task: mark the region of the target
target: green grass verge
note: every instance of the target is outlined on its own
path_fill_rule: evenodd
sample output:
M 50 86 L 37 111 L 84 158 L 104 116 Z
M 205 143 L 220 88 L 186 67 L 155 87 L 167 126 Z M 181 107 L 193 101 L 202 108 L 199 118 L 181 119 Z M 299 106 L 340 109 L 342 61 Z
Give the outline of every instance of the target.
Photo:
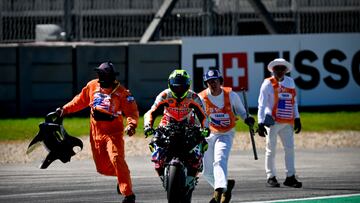
M 333 112 L 329 113 L 307 112 L 301 112 L 301 118 L 303 131 L 311 132 L 332 131 L 340 131 L 347 130 L 360 131 L 360 111 L 358 112 Z M 45 120 L 42 118 L 28 118 L 24 119 L 0 119 L 0 141 L 9 140 L 17 140 L 32 139 L 37 133 L 39 129 L 38 127 L 39 123 Z M 64 126 L 69 134 L 74 136 L 89 135 L 89 118 L 64 118 Z M 238 131 L 246 132 L 248 128 L 244 125 L 242 121 L 238 121 L 235 129 Z M 137 129 L 137 136 L 143 136 L 143 117 L 141 117 L 139 121 L 139 125 Z M 161 118 L 157 118 L 157 123 Z M 256 118 L 256 114 L 252 116 Z
M 0 119 L 0 141 L 9 140 L 18 140 L 31 139 L 38 133 L 39 129 L 39 124 L 44 121 L 44 118 L 33 118 L 19 119 Z M 75 136 L 85 135 L 89 134 L 89 118 L 65 118 L 63 123 L 68 133 Z

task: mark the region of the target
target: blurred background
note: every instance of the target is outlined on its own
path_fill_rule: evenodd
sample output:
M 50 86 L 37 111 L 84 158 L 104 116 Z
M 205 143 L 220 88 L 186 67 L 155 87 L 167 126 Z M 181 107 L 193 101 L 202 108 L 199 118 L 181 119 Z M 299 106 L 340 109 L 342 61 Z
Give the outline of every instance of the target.
M 263 5 L 278 28 L 278 33 L 294 34 L 319 33 L 360 32 L 360 0 L 355 0 L 178 0 L 164 21 L 155 40 L 172 40 L 188 36 L 229 36 L 266 34 L 270 33 L 266 28 L 264 21 L 259 13 L 259 6 L 253 6 L 257 2 Z M 40 39 L 42 32 L 53 30 L 53 40 L 58 39 L 69 41 L 122 42 L 138 42 L 165 1 L 161 0 L 0 0 L 0 43 L 8 43 L 33 42 Z

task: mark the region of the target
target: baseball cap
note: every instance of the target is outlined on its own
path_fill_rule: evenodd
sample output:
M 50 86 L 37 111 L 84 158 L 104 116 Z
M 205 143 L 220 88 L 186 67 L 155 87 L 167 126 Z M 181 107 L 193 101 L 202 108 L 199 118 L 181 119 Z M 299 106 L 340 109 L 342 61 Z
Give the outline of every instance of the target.
M 112 74 L 117 75 L 120 73 L 116 72 L 115 72 L 113 64 L 110 62 L 106 62 L 102 63 L 97 67 L 93 69 L 97 72 L 101 72 L 107 74 Z
M 207 71 L 203 76 L 203 78 L 204 82 L 205 82 L 212 79 L 221 79 L 222 77 L 222 76 L 219 70 L 213 69 L 211 69 Z

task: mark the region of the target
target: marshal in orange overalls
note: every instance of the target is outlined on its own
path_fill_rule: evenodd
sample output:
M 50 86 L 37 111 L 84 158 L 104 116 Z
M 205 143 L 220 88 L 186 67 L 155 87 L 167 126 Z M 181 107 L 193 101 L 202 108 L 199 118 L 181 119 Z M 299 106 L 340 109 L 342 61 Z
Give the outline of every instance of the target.
M 74 97 L 72 101 L 63 106 L 63 115 L 73 113 L 81 110 L 89 106 L 91 108 L 90 125 L 90 140 L 93 157 L 97 170 L 100 174 L 112 176 L 117 176 L 119 187 L 121 194 L 127 196 L 133 194 L 130 173 L 125 158 L 123 133 L 124 129 L 123 118 L 126 117 L 127 125 L 136 128 L 139 116 L 139 115 L 136 103 L 131 93 L 117 82 L 113 87 L 107 88 L 101 88 L 97 78 L 89 82 L 82 90 L 81 93 Z M 96 115 L 100 113 L 101 117 Z

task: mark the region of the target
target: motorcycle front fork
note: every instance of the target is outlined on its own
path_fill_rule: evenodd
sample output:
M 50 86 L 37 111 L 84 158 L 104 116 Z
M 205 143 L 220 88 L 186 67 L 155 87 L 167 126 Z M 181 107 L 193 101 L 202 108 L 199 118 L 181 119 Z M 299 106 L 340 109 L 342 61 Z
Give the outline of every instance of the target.
M 186 187 L 188 187 L 188 191 L 194 189 L 198 182 L 198 177 L 188 176 L 186 178 Z
M 195 188 L 195 187 L 198 183 L 198 178 L 200 177 L 188 176 L 187 175 L 187 168 L 185 167 L 183 167 L 186 179 L 185 186 L 184 188 L 187 188 L 187 191 L 189 191 Z M 164 171 L 164 175 L 162 176 L 160 176 L 160 178 L 163 184 L 164 189 L 166 190 L 167 188 L 167 180 L 169 176 L 169 165 L 165 167 Z

